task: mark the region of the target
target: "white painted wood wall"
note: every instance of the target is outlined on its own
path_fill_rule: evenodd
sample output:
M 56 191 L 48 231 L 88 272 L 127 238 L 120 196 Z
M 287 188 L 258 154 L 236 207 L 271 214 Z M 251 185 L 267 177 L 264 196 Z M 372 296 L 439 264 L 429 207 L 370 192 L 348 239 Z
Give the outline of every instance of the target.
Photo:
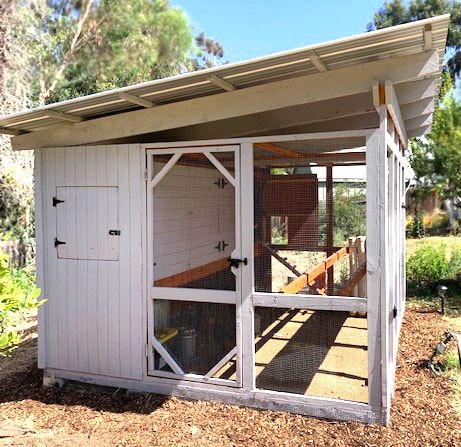
M 144 180 L 140 145 L 121 145 L 46 149 L 36 151 L 37 195 L 38 211 L 37 240 L 42 254 L 39 258 L 39 283 L 47 301 L 40 313 L 39 336 L 39 355 L 41 367 L 135 379 L 142 379 L 144 364 L 143 303 L 142 232 L 143 224 L 142 203 Z M 53 243 L 56 236 L 67 244 L 59 246 L 59 254 Z M 53 208 L 52 201 L 53 195 L 65 201 Z M 108 230 L 120 230 L 121 236 L 108 236 Z M 108 228 L 116 224 L 118 228 Z

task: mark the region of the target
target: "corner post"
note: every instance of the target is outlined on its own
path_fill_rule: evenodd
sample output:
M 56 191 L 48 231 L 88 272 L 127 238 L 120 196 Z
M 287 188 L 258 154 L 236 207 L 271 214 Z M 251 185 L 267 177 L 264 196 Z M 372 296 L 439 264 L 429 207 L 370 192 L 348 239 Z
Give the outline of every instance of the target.
M 241 209 L 241 226 L 242 256 L 248 258 L 248 264 L 242 268 L 241 300 L 240 309 L 241 310 L 242 352 L 242 385 L 244 389 L 253 390 L 255 387 L 255 355 L 254 332 L 254 315 L 253 296 L 254 288 L 253 284 L 254 270 L 254 193 L 253 178 L 254 174 L 253 167 L 253 143 L 244 143 L 240 145 L 241 175 L 240 179 Z

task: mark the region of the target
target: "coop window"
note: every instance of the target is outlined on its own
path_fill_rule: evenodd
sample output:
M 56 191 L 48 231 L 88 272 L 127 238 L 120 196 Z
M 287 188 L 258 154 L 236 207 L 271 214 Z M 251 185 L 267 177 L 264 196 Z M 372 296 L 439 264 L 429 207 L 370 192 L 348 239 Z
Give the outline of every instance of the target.
M 271 226 L 271 244 L 276 245 L 288 245 L 288 216 L 271 216 L 270 222 Z

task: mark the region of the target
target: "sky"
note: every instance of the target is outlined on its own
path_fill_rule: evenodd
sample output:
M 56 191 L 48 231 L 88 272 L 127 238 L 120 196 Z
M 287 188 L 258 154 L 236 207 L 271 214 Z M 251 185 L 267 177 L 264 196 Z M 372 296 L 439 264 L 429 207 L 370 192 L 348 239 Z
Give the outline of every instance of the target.
M 221 43 L 225 51 L 224 61 L 235 62 L 282 51 L 353 35 L 364 32 L 375 11 L 383 5 L 385 0 L 189 0 L 171 0 L 172 5 L 180 7 L 187 13 L 196 35 L 203 31 L 205 35 Z

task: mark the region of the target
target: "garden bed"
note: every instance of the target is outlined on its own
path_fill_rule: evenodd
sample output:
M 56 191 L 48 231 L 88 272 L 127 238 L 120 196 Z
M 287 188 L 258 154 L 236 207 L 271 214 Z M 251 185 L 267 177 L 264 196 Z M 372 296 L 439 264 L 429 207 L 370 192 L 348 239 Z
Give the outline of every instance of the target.
M 9 426 L 11 437 L 0 438 L 0 445 L 17 446 L 158 446 L 237 446 L 323 445 L 346 446 L 453 446 L 461 444 L 460 419 L 450 402 L 451 382 L 445 377 L 433 377 L 426 367 L 427 358 L 448 324 L 435 311 L 408 309 L 403 325 L 398 362 L 395 394 L 390 427 L 324 421 L 283 413 L 242 408 L 211 402 L 193 402 L 157 395 L 141 396 L 137 395 L 127 396 L 120 390 L 108 389 L 96 391 L 83 386 L 75 386 L 61 390 L 41 389 L 41 371 L 36 369 L 36 339 L 31 335 L 14 353 L 11 358 L 0 360 L 0 436 Z

